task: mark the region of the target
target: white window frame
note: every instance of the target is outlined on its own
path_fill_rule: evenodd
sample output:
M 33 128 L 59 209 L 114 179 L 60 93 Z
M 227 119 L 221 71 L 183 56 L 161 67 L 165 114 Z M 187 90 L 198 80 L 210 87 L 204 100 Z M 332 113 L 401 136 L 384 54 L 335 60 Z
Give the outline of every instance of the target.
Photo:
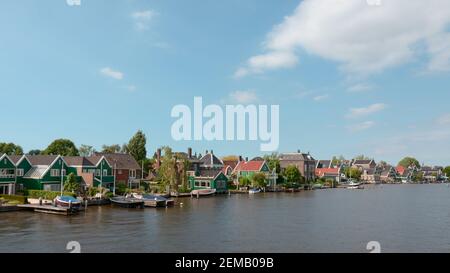
M 25 176 L 24 175 L 24 169 L 17 169 L 16 172 L 16 176 L 21 177 Z
M 132 178 L 136 178 L 137 173 L 136 170 L 131 170 L 130 168 L 129 173 L 129 177 Z
M 108 176 L 108 170 L 107 169 L 103 169 L 103 176 Z
M 51 169 L 51 171 L 50 175 L 53 177 L 59 177 L 60 175 L 60 170 L 58 169 Z

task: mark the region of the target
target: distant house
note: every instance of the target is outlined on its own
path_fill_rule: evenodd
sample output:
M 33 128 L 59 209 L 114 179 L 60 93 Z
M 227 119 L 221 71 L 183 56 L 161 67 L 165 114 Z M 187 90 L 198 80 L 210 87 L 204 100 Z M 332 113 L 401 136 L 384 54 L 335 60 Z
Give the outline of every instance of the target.
M 379 172 L 378 172 L 376 168 L 371 168 L 369 169 L 363 169 L 363 171 L 361 177 L 361 181 L 362 181 L 369 184 L 377 184 L 381 182 L 381 176 Z
M 373 160 L 353 160 L 351 164 L 352 167 L 356 167 L 360 169 L 361 170 L 367 170 L 376 168 L 377 166 L 376 162 Z
M 395 183 L 396 181 L 398 176 L 397 172 L 395 168 L 391 166 L 387 166 L 381 171 L 380 178 L 382 183 L 388 183 L 386 184 Z
M 427 182 L 434 183 L 441 179 L 442 174 L 443 170 L 443 167 L 438 167 L 422 166 L 420 169 L 420 170 L 423 174 L 424 180 Z
M 0 194 L 12 195 L 15 194 L 16 182 L 15 164 L 13 162 L 9 157 L 8 155 L 4 154 L 0 156 Z
M 228 184 L 229 178 L 225 175 L 229 173 L 230 169 L 226 167 L 221 159 L 214 155 L 213 151 L 210 152 L 206 151 L 206 154 L 198 160 L 193 168 L 188 175 L 189 182 L 191 190 L 200 189 L 216 189 L 216 192 L 223 193 L 228 191 Z
M 332 168 L 332 161 L 330 160 L 318 160 L 317 162 L 316 169 L 319 169 L 324 168 L 324 169 L 328 168 Z
M 108 161 L 104 155 L 95 155 L 90 157 L 72 156 L 67 156 L 63 157 L 64 161 L 66 162 L 69 167 L 70 171 L 77 174 L 81 179 L 82 185 L 89 187 L 97 187 L 99 186 L 110 189 L 112 192 L 114 185 L 114 180 L 113 165 Z
M 315 180 L 316 160 L 308 153 L 302 153 L 299 151 L 296 153 L 288 153 L 280 154 L 279 158 L 280 162 L 280 166 L 282 170 L 286 169 L 289 166 L 295 166 L 308 183 Z
M 342 177 L 341 168 L 333 168 L 327 167 L 325 168 L 316 168 L 315 173 L 316 177 L 318 178 L 322 178 L 328 180 L 332 180 L 338 182 L 340 182 Z
M 105 157 L 106 161 L 113 171 L 113 176 L 115 176 L 116 184 L 124 184 L 130 188 L 134 188 L 138 187 L 139 183 L 143 178 L 143 172 L 142 168 L 134 158 L 131 154 L 124 154 L 116 153 L 112 154 L 104 153 L 96 153 L 95 156 L 98 157 Z M 98 162 L 104 162 L 103 160 Z
M 258 173 L 263 173 L 266 177 L 266 182 L 268 187 L 276 186 L 277 175 L 272 172 L 269 167 L 266 161 L 260 158 L 257 158 L 250 161 L 240 161 L 233 171 L 236 177 L 236 182 L 237 184 L 240 177 L 245 177 L 251 180 L 254 175 Z

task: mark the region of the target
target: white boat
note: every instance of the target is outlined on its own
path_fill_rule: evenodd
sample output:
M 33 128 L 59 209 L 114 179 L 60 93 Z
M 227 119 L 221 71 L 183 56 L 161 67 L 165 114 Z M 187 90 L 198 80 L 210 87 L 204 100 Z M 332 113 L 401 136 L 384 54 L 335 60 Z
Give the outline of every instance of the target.
M 348 182 L 347 189 L 364 189 L 364 187 L 360 184 L 362 183 L 358 183 L 354 181 L 351 181 L 349 184 Z
M 256 194 L 261 192 L 261 189 L 257 188 L 255 189 L 250 189 L 248 193 L 251 194 Z
M 216 189 L 197 189 L 199 190 L 195 190 L 191 191 L 191 196 L 198 196 L 196 197 L 205 196 L 210 196 L 215 194 L 216 193 Z

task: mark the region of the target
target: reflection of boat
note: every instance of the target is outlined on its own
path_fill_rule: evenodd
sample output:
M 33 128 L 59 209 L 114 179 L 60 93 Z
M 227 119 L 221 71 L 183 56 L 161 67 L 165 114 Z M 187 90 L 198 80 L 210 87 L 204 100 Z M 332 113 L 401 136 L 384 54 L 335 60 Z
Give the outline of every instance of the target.
M 250 189 L 248 193 L 251 194 L 256 194 L 261 192 L 261 189 L 257 188 L 253 189 Z
M 174 205 L 174 201 L 172 199 L 168 199 L 160 195 L 144 194 L 143 195 L 139 194 L 132 194 L 133 197 L 140 200 L 144 201 L 144 205 L 147 207 L 163 207 L 172 206 Z
M 364 189 L 364 186 L 363 186 L 359 183 L 352 181 L 349 184 L 348 182 L 347 189 Z
M 71 196 L 57 196 L 54 201 L 56 205 L 62 207 L 66 207 L 78 209 L 81 207 L 81 201 Z
M 114 197 L 110 198 L 111 202 L 115 205 L 122 207 L 129 208 L 136 208 L 138 207 L 143 208 L 144 206 L 144 201 L 136 198 L 125 196 L 117 196 L 119 197 Z
M 196 197 L 205 196 L 210 196 L 215 194 L 216 193 L 216 189 L 197 189 L 199 190 L 195 190 L 191 191 L 191 196 L 198 196 Z

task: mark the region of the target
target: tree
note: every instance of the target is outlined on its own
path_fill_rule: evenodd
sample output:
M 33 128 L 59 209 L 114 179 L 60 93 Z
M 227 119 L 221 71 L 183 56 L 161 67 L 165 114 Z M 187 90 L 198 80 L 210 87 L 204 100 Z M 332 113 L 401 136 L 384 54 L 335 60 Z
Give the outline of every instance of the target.
M 119 153 L 121 152 L 121 148 L 119 144 L 114 144 L 112 145 L 103 145 L 102 148 L 102 153 L 112 154 Z
M 251 183 L 251 182 L 247 177 L 243 176 L 240 176 L 238 180 L 240 188 L 241 187 L 246 187 L 250 185 Z
M 79 189 L 79 183 L 78 183 L 74 174 L 75 173 L 70 173 L 66 178 L 66 180 L 64 186 L 64 191 L 66 191 L 74 193 L 78 191 Z
M 416 166 L 414 167 L 418 168 L 420 167 L 420 164 L 418 160 L 412 157 L 404 157 L 398 164 L 398 165 L 404 167 L 404 168 L 408 168 L 412 166 Z
M 239 159 L 239 157 L 234 155 L 227 155 L 229 156 L 225 156 L 221 159 L 224 161 L 238 161 Z
M 130 140 L 127 146 L 127 149 L 130 154 L 134 157 L 136 161 L 141 162 L 145 159 L 147 154 L 146 147 L 146 137 L 144 133 L 140 130 L 130 139 Z
M 419 171 L 420 172 L 417 172 L 413 175 L 412 180 L 417 183 L 417 182 L 421 182 L 424 181 L 424 176 L 423 172 Z
M 169 189 L 177 189 L 177 173 L 178 171 L 176 158 L 175 158 L 171 148 L 166 146 L 161 149 L 165 152 L 161 159 L 161 165 L 158 171 L 158 180 L 165 188 L 169 187 Z
M 80 156 L 85 156 L 87 157 L 93 155 L 95 152 L 95 148 L 94 150 L 93 146 L 86 145 L 82 144 L 79 148 L 79 152 Z
M 347 167 L 344 171 L 347 178 L 356 179 L 354 180 L 359 180 L 361 179 L 362 171 L 360 169 L 352 167 Z
M 79 152 L 75 145 L 71 140 L 65 139 L 58 139 L 54 141 L 43 151 L 43 154 L 48 155 L 52 155 L 71 156 L 79 156 Z
M 263 173 L 257 173 L 252 176 L 252 186 L 255 187 L 259 187 L 263 188 L 267 186 L 266 177 L 267 176 Z
M 23 154 L 23 150 L 22 147 L 13 143 L 0 143 L 0 154 L 15 155 L 21 155 Z
M 263 157 L 270 169 L 273 170 L 275 169 L 276 173 L 279 174 L 281 173 L 281 169 L 280 162 L 279 158 L 278 153 L 273 153 L 269 155 L 266 155 Z
M 288 183 L 301 183 L 303 180 L 303 178 L 300 172 L 297 167 L 293 165 L 290 165 L 284 170 L 283 175 Z
M 344 156 L 342 155 L 338 156 L 340 157 L 333 156 L 332 161 L 332 165 L 335 166 L 341 165 L 343 162 L 344 161 L 346 160 Z
M 450 177 L 450 166 L 446 166 L 448 167 L 444 168 L 443 173 L 448 177 Z
M 28 155 L 39 155 L 43 152 L 42 151 L 38 149 L 33 149 L 35 150 L 30 150 L 28 153 Z
M 365 156 L 366 155 L 359 155 L 354 158 L 356 160 L 370 160 L 370 158 Z

